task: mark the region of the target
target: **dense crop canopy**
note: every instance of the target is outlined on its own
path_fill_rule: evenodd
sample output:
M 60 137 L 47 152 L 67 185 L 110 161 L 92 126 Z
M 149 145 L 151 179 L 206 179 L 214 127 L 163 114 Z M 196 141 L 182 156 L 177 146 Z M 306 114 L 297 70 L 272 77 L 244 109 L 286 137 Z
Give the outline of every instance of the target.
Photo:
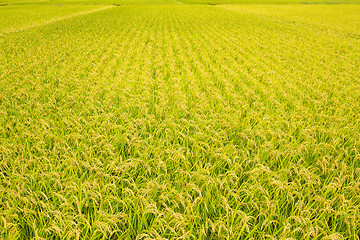
M 119 6 L 39 24 L 22 30 L 5 33 L 0 40 L 0 238 L 7 239 L 43 238 L 48 239 L 142 239 L 150 238 L 185 239 L 335 239 L 339 238 L 358 239 L 360 215 L 360 47 L 359 29 L 349 24 L 341 25 L 314 11 L 309 13 L 316 21 L 310 24 L 295 13 L 286 15 L 282 6 L 274 14 L 258 6 L 234 7 L 173 5 L 152 6 Z M 359 6 L 340 6 L 351 14 L 346 16 L 359 23 Z M 339 6 L 332 6 L 335 13 Z

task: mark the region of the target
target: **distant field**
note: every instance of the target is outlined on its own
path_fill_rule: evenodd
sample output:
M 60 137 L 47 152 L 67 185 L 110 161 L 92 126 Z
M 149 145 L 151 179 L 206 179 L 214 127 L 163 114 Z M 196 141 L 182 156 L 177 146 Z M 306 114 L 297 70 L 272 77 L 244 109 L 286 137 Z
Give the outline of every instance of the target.
M 184 0 L 180 1 L 183 3 L 196 4 L 208 4 L 212 5 L 229 4 L 247 4 L 274 5 L 284 4 L 291 5 L 295 4 L 314 5 L 322 4 L 331 5 L 352 4 L 359 4 L 360 2 L 359 0 Z
M 291 6 L 229 5 L 213 6 L 178 4 L 174 1 L 163 5 L 146 3 L 130 6 L 44 5 L 34 4 L 0 6 L 0 162 L 0 239 L 323 239 L 343 239 L 360 240 L 360 43 L 359 35 L 360 11 L 359 5 L 295 5 Z
M 176 1 L 172 0 L 0 0 L 0 6 L 1 8 L 1 4 L 7 4 L 14 5 L 25 4 L 30 5 L 34 4 L 51 5 L 60 5 L 58 4 L 67 5 L 101 5 L 122 4 L 134 4 L 138 5 L 145 4 L 166 4 L 170 3 L 172 4 L 177 3 Z
M 53 2 L 67 4 L 118 4 L 133 5 L 131 4 L 139 5 L 146 4 L 144 5 L 153 4 L 168 4 L 168 3 L 172 4 L 176 3 L 172 0 L 57 0 Z
M 26 8 L 22 5 L 10 5 L 6 6 L 0 7 L 0 34 L 2 33 L 15 32 L 45 24 L 51 23 L 52 22 L 63 18 L 75 16 L 95 10 L 103 8 L 105 6 L 83 6 L 77 5 L 73 6 L 69 5 L 64 6 L 62 5 L 26 5 Z
M 261 15 L 270 17 L 274 20 L 291 23 L 302 24 L 306 25 L 310 28 L 317 28 L 324 31 L 332 31 L 338 34 L 352 35 L 354 37 L 360 39 L 360 5 L 340 5 L 335 7 L 331 5 L 254 5 L 247 6 L 241 5 L 235 5 L 231 6 L 227 5 L 228 6 L 222 6 L 226 9 L 237 11 L 243 14 L 251 14 L 255 16 Z
M 0 0 L 0 7 L 4 4 L 11 4 L 26 3 L 45 3 L 50 1 L 48 0 Z
M 181 1 L 173 0 L 0 0 L 0 4 L 17 4 L 21 3 L 32 4 L 37 4 L 37 3 L 54 5 L 53 4 L 88 4 L 92 5 L 111 4 L 134 4 L 138 5 L 145 4 L 172 4 L 176 3 L 193 4 L 219 5 L 224 4 L 248 4 L 255 5 L 253 4 L 268 5 L 279 5 L 283 4 L 290 5 L 298 4 L 309 5 L 331 5 L 354 4 L 360 4 L 360 0 L 179 0 Z

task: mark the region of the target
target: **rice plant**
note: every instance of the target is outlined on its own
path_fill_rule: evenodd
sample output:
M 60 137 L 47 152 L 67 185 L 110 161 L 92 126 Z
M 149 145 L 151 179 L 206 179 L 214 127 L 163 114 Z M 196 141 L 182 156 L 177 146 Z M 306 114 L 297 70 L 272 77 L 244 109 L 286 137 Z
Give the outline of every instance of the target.
M 236 5 L 213 6 L 176 4 L 164 5 L 84 6 L 63 6 L 72 9 L 60 16 L 54 12 L 21 21 L 21 17 L 34 16 L 12 13 L 20 19 L 1 27 L 0 43 L 0 239 L 360 239 L 360 40 L 357 25 L 360 21 L 360 5 L 324 6 L 280 6 Z M 51 6 L 32 6 L 41 10 Z M 339 21 L 328 16 L 342 17 Z

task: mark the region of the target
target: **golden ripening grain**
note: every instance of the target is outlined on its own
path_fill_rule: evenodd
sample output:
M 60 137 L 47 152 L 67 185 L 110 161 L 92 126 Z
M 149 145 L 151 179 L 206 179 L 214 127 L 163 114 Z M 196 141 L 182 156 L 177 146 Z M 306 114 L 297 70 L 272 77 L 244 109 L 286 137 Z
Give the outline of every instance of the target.
M 207 239 L 211 240 L 230 239 L 344 239 L 359 240 L 360 232 L 360 6 L 349 0 L 336 2 L 288 0 L 113 0 L 63 0 L 28 2 L 3 0 L 0 9 L 0 239 Z

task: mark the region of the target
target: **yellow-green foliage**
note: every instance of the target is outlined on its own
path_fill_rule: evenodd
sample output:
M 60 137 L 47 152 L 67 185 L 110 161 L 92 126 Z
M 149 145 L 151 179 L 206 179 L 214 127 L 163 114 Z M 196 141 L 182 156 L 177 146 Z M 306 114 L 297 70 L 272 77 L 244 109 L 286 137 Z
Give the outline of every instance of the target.
M 348 24 L 343 27 L 325 14 L 312 16 L 316 22 L 305 22 L 294 13 L 287 16 L 282 8 L 272 15 L 266 9 L 246 7 L 191 6 L 174 4 L 159 6 L 120 6 L 60 20 L 3 35 L 0 44 L 0 239 L 344 239 L 359 239 L 360 203 L 360 51 L 359 30 Z M 330 6 L 329 13 L 343 11 L 344 7 Z M 355 10 L 349 10 L 358 23 Z
M 100 6 L 88 5 L 85 6 L 77 5 L 14 5 L 7 5 L 0 8 L 0 35 L 9 33 L 14 32 L 22 31 L 31 28 L 52 23 L 52 22 L 57 21 L 64 19 L 73 17 L 84 14 L 104 8 L 104 6 Z
M 218 6 L 223 8 L 240 12 L 243 14 L 262 15 L 273 19 L 273 20 L 295 22 L 298 24 L 304 24 L 312 28 L 317 28 L 324 31 L 335 31 L 350 35 L 360 40 L 360 19 L 359 15 L 360 9 L 360 5 L 339 5 L 335 7 L 332 5 L 326 5 L 320 4 L 318 5 L 232 5 Z
M 246 4 L 244 5 L 251 4 L 257 4 L 264 5 L 262 4 L 271 5 L 283 5 L 281 4 L 290 5 L 295 5 L 300 4 L 313 5 L 324 4 L 331 5 L 352 4 L 359 4 L 360 2 L 359 0 L 182 0 L 180 1 L 184 3 L 195 4 L 207 4 L 211 5 L 226 4 Z M 16 1 L 14 0 L 9 0 L 12 1 Z

